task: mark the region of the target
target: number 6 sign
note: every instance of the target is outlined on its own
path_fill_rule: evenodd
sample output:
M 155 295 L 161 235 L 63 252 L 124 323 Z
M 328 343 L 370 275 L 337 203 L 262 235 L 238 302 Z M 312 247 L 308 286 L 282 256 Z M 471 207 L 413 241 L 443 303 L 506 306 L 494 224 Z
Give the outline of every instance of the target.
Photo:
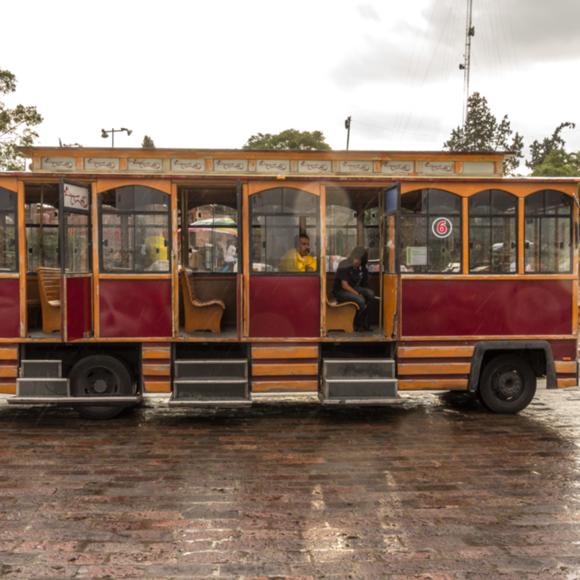
M 446 238 L 450 236 L 453 228 L 452 223 L 448 218 L 443 217 L 435 218 L 432 224 L 432 231 L 434 236 L 440 239 Z

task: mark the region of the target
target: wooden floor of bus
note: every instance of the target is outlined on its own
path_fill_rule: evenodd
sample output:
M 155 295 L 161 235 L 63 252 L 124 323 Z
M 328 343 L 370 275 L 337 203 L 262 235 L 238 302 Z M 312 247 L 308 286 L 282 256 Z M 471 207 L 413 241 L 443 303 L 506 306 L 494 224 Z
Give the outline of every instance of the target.
M 222 341 L 233 341 L 238 339 L 238 333 L 236 328 L 228 328 L 222 329 L 220 333 L 218 334 L 208 331 L 197 331 L 189 333 L 185 332 L 181 327 L 179 334 L 180 338 L 185 340 L 190 339 L 194 340 L 215 341 L 219 342 Z

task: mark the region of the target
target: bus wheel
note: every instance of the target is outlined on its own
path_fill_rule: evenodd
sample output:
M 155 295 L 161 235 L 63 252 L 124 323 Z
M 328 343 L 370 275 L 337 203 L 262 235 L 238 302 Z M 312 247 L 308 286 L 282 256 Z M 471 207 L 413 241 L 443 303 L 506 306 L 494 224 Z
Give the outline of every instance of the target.
M 488 362 L 483 371 L 479 386 L 479 395 L 484 405 L 492 412 L 503 414 L 515 414 L 527 407 L 534 397 L 536 390 L 536 377 L 530 365 L 519 356 L 507 354 L 494 358 Z
M 94 397 L 97 404 L 99 397 L 129 396 L 133 394 L 133 389 L 130 375 L 124 364 L 114 357 L 106 355 L 91 355 L 82 359 L 75 364 L 69 375 L 72 397 Z M 118 416 L 123 410 L 124 406 L 98 405 L 76 406 L 81 416 L 91 419 L 108 419 Z

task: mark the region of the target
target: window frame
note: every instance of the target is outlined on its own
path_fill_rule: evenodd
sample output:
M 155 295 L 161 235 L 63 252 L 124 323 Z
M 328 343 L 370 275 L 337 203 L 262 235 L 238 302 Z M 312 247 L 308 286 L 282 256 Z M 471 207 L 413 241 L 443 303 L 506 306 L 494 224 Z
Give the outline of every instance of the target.
M 399 233 L 397 237 L 398 247 L 395 257 L 398 268 L 399 275 L 420 276 L 460 276 L 464 274 L 463 268 L 464 254 L 464 242 L 463 227 L 465 218 L 463 208 L 463 196 L 452 191 L 435 187 L 422 187 L 403 192 L 400 196 L 398 211 L 398 227 Z M 432 225 L 430 220 L 435 218 L 458 218 L 459 222 L 455 229 L 459 232 L 458 244 L 459 248 L 459 254 L 458 258 L 459 268 L 456 272 L 448 271 L 434 271 L 406 272 L 401 270 L 402 267 L 406 267 L 403 261 L 403 222 L 408 219 L 416 221 L 423 218 L 425 221 L 425 227 L 427 255 L 427 266 L 429 266 L 429 253 L 430 232 Z M 431 212 L 429 196 L 431 192 L 441 192 L 455 197 L 459 202 L 459 207 L 457 213 L 452 213 L 440 211 L 433 213 Z M 418 192 L 424 192 L 428 192 L 427 195 L 426 212 L 417 213 L 406 213 L 404 207 L 404 201 L 406 196 Z
M 7 193 L 12 195 L 14 200 L 14 205 L 12 210 L 0 209 L 0 215 L 4 220 L 4 225 L 7 217 L 12 216 L 13 218 L 13 225 L 11 226 L 14 232 L 14 267 L 10 269 L 6 269 L 0 268 L 0 275 L 9 274 L 19 274 L 19 238 L 18 215 L 19 208 L 18 197 L 18 192 L 4 187 L 0 186 L 0 195 L 3 195 Z
M 491 188 L 480 191 L 473 195 L 469 196 L 467 207 L 467 228 L 468 232 L 467 273 L 472 276 L 513 276 L 518 274 L 520 265 L 519 260 L 519 246 L 520 242 L 519 221 L 519 208 L 518 197 L 512 193 L 503 189 Z M 503 219 L 510 219 L 514 221 L 515 229 L 515 270 L 512 272 L 491 271 L 492 259 L 492 251 L 493 243 L 490 244 L 489 253 L 490 263 L 490 270 L 487 272 L 474 272 L 471 268 L 472 238 L 471 231 L 472 220 L 482 218 L 489 220 L 489 229 L 493 232 L 493 220 L 498 218 Z M 493 192 L 500 192 L 511 197 L 515 203 L 515 214 L 512 215 L 496 213 L 493 210 Z M 490 204 L 491 212 L 483 214 L 472 214 L 471 205 L 473 200 L 478 196 L 486 193 L 490 195 Z M 493 238 L 489 240 L 493 242 Z
M 523 267 L 525 275 L 569 275 L 574 273 L 574 247 L 575 243 L 574 236 L 574 198 L 562 191 L 554 189 L 542 189 L 531 193 L 524 198 L 523 234 L 524 238 L 523 242 Z M 540 263 L 541 265 L 542 247 L 542 221 L 547 219 L 555 221 L 556 225 L 558 224 L 558 219 L 566 218 L 569 222 L 570 257 L 570 267 L 567 271 L 541 270 L 527 271 L 526 248 L 526 230 L 527 220 L 531 219 L 539 223 L 539 238 L 538 242 L 540 250 Z M 558 213 L 545 213 L 546 201 L 546 192 L 556 193 L 568 200 L 569 215 L 562 215 Z M 543 196 L 543 213 L 537 213 L 529 214 L 527 210 L 528 201 L 542 194 Z
M 162 276 L 167 277 L 171 277 L 173 270 L 172 247 L 172 227 L 171 194 L 144 184 L 130 184 L 112 188 L 99 192 L 98 197 L 98 219 L 99 249 L 99 273 L 110 275 Z M 152 271 L 129 269 L 117 270 L 105 269 L 104 265 L 103 236 L 104 229 L 103 216 L 106 215 L 122 216 L 124 215 L 141 216 L 156 215 L 167 216 L 167 251 L 168 269 L 165 271 Z M 118 189 L 123 189 L 129 187 L 139 187 L 149 189 L 166 197 L 167 201 L 167 211 L 135 209 L 103 209 L 103 201 L 105 194 Z M 161 227 L 154 224 L 148 224 L 144 227 Z M 135 254 L 135 240 L 133 240 L 133 257 Z M 137 224 L 133 223 L 132 229 L 135 230 Z
M 249 198 L 248 216 L 249 236 L 249 274 L 252 276 L 282 276 L 286 277 L 299 276 L 320 276 L 322 271 L 321 262 L 322 256 L 321 219 L 320 196 L 307 190 L 296 187 L 290 187 L 284 186 L 272 187 L 254 192 Z M 264 216 L 275 215 L 275 217 L 299 217 L 299 214 L 294 213 L 256 214 L 253 208 L 257 196 L 279 189 L 297 192 L 311 196 L 316 200 L 316 211 L 314 215 L 316 219 L 317 249 L 316 261 L 317 267 L 315 271 L 309 272 L 268 271 L 256 271 L 253 269 L 254 257 L 254 231 L 258 226 L 254 226 L 254 216 Z

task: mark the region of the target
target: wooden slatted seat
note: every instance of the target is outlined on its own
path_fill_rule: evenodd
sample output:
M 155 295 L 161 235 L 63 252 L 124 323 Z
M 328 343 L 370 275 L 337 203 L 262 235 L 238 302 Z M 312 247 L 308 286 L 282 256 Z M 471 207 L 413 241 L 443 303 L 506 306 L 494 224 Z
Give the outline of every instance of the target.
M 354 319 L 359 308 L 355 302 L 345 302 L 339 303 L 334 299 L 326 298 L 326 331 L 343 331 L 347 333 L 351 333 L 354 332 Z
M 207 301 L 202 301 L 197 298 L 194 291 L 193 285 L 187 271 L 182 270 L 181 275 L 181 283 L 184 312 L 185 332 L 202 331 L 206 330 L 219 334 L 221 331 L 221 322 L 225 308 L 224 301 L 215 299 Z
M 54 268 L 43 268 L 37 269 L 38 277 L 38 284 L 42 316 L 42 324 L 43 332 L 47 334 L 54 332 L 60 332 L 61 328 L 61 274 L 60 269 Z

